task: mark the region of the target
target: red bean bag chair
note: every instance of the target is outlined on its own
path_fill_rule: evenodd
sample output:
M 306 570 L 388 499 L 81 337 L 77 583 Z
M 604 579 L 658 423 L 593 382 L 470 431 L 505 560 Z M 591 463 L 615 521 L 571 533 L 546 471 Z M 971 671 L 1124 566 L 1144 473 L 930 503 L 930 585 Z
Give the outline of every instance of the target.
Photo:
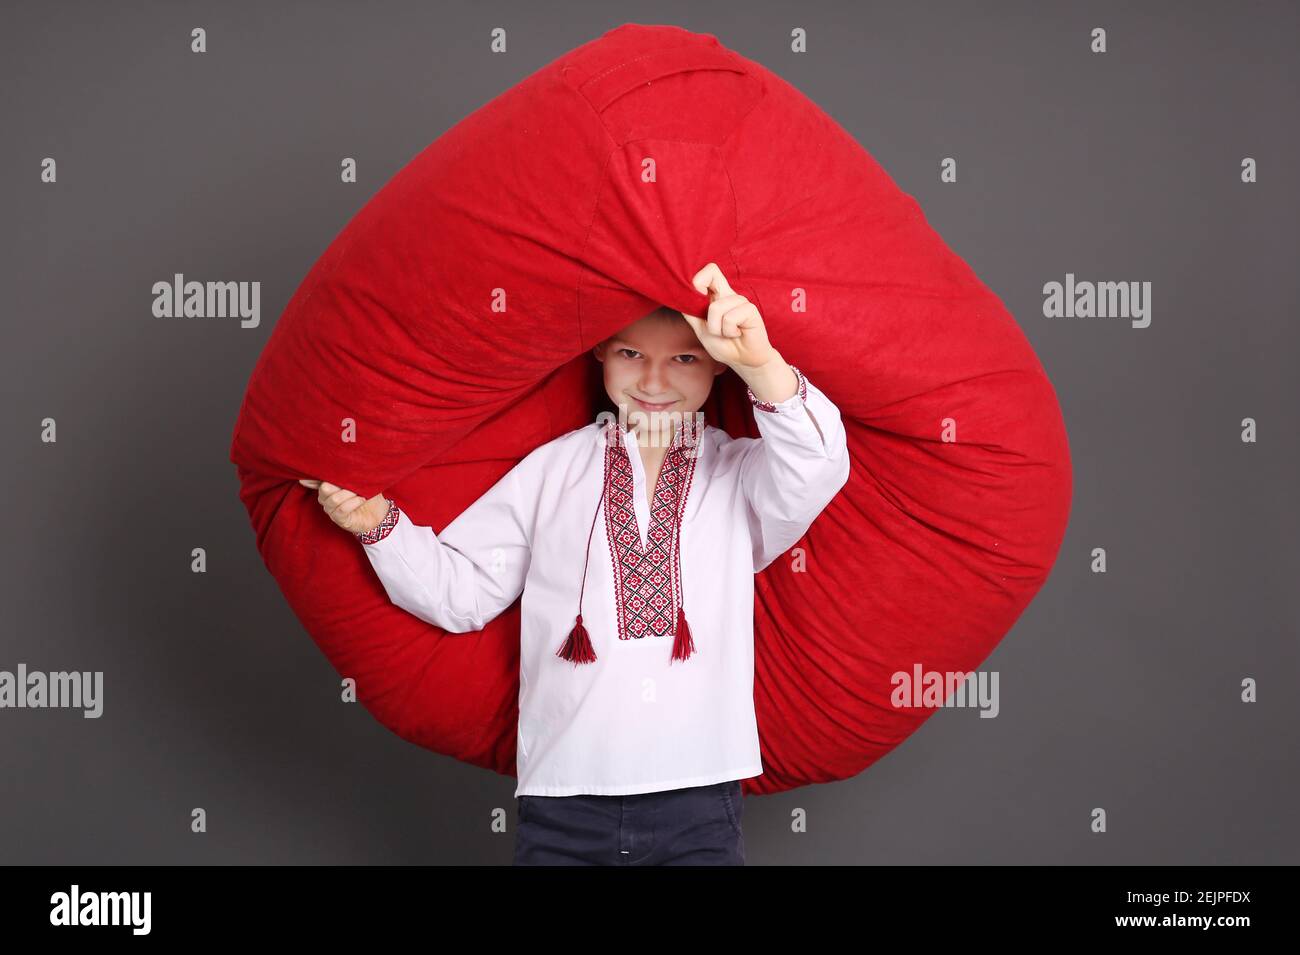
M 423 150 L 364 206 L 326 249 L 289 302 L 251 376 L 230 449 L 262 557 L 307 631 L 375 718 L 409 742 L 506 775 L 515 775 L 519 650 L 519 602 L 475 634 L 447 634 L 392 606 L 355 538 L 333 526 L 300 478 L 323 478 L 368 497 L 383 491 L 401 500 L 413 520 L 440 530 L 534 447 L 593 420 L 606 400 L 590 347 L 661 304 L 702 316 L 708 302 L 689 281 L 710 260 L 762 311 L 773 343 L 842 409 L 853 465 L 849 482 L 801 540 L 807 571 L 781 558 L 755 580 L 755 699 L 765 773 L 743 782 L 746 793 L 765 794 L 854 776 L 908 737 L 934 710 L 892 704 L 894 673 L 975 670 L 1008 631 L 1049 574 L 1064 532 L 1072 483 L 1065 431 L 1053 388 L 1023 334 L 1002 303 L 928 225 L 920 208 L 838 124 L 781 78 L 705 36 L 674 27 L 627 24 L 569 52 L 468 116 Z M 759 435 L 741 380 L 729 371 L 717 380 L 705 413 L 734 437 Z

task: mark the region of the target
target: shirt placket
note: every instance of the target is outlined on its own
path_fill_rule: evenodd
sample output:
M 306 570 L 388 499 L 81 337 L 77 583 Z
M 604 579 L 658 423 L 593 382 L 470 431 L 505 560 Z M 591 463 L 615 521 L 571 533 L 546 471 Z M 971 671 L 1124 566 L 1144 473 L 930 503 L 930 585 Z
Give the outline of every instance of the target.
M 648 549 L 648 540 L 650 512 L 646 491 L 647 478 L 637 443 L 633 436 L 635 431 L 624 432 L 624 445 L 629 457 L 633 474 L 634 488 L 633 508 L 637 518 L 638 531 L 643 553 Z

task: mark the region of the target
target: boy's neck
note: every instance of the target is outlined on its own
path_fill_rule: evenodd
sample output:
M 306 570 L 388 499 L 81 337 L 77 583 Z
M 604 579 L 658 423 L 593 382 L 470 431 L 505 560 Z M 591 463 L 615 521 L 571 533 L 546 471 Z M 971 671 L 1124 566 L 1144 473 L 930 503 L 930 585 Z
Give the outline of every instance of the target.
M 636 444 L 644 459 L 656 460 L 676 444 L 693 447 L 701 442 L 708 426 L 701 411 L 658 416 L 653 421 L 640 412 L 633 416 L 624 411 L 618 418 L 619 430 L 626 444 Z
M 647 423 L 638 428 L 634 425 L 629 426 L 626 431 L 630 440 L 636 443 L 644 455 L 648 451 L 666 451 L 672 444 L 682 426 L 681 421 L 673 421 L 665 424 L 659 428 L 657 432 L 653 431 Z

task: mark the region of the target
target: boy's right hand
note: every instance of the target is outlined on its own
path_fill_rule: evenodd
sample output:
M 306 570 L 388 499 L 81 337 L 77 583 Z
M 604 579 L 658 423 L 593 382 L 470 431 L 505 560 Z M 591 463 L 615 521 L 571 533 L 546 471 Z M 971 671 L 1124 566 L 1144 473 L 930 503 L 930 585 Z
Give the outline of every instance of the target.
M 389 502 L 381 492 L 368 500 L 352 492 L 321 480 L 300 479 L 299 483 L 306 487 L 318 489 L 318 501 L 334 523 L 353 534 L 365 534 L 377 528 L 388 512 Z

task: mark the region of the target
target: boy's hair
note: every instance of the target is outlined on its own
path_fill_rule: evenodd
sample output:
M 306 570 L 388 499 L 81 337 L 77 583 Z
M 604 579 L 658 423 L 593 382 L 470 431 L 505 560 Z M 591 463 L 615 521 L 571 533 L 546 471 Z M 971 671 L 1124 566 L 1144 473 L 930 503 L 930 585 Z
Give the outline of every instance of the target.
M 660 306 L 650 313 L 645 317 L 652 317 L 656 319 L 671 320 L 678 322 L 686 322 L 680 312 L 667 306 Z
M 642 319 L 649 318 L 656 321 L 673 321 L 685 323 L 685 319 L 680 312 L 667 306 L 660 306 L 643 316 Z M 607 343 L 619 333 L 615 332 L 608 336 L 605 340 Z

